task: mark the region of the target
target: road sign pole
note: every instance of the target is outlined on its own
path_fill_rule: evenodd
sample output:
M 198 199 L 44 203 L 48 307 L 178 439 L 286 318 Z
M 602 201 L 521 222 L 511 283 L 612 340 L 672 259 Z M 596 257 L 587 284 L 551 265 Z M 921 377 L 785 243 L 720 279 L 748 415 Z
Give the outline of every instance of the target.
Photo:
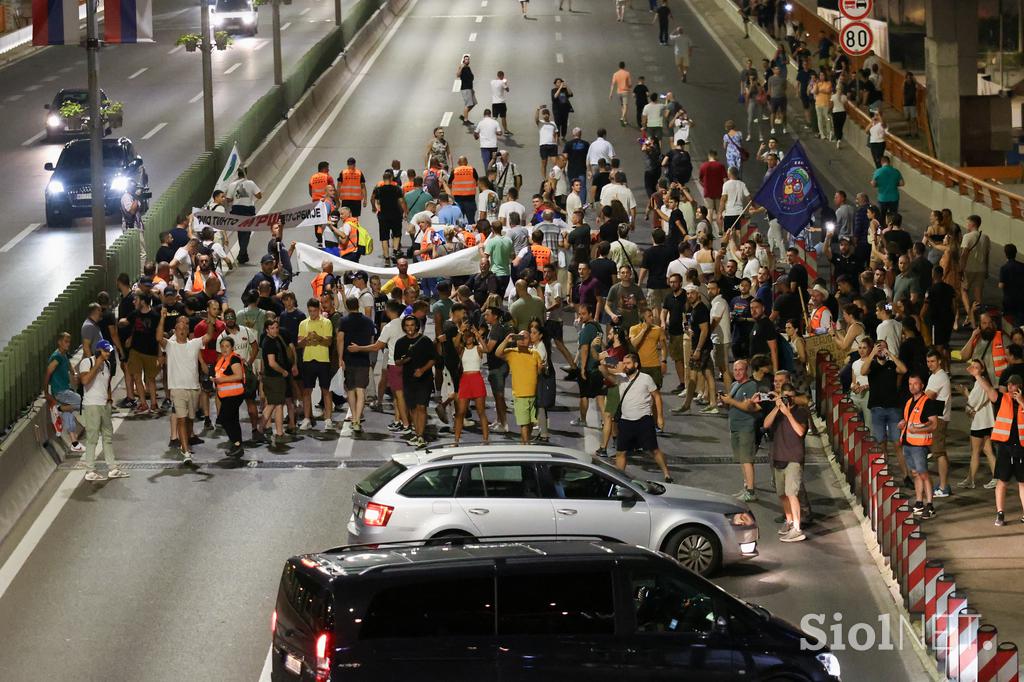
M 102 150 L 102 140 L 104 131 L 99 90 L 99 53 L 100 43 L 98 35 L 97 0 L 86 0 L 87 36 L 86 40 L 90 143 L 90 170 L 93 264 L 105 267 L 106 259 L 106 221 L 105 204 L 106 188 L 104 184 Z
M 281 85 L 283 81 L 282 66 L 281 41 L 280 0 L 272 0 L 272 23 L 273 45 L 274 77 L 274 81 L 275 85 Z
M 201 12 L 201 32 L 202 40 L 201 44 L 204 115 L 205 151 L 212 152 L 215 147 L 214 112 L 213 107 L 212 74 L 212 52 L 213 46 L 211 42 L 209 10 L 208 0 L 199 0 Z

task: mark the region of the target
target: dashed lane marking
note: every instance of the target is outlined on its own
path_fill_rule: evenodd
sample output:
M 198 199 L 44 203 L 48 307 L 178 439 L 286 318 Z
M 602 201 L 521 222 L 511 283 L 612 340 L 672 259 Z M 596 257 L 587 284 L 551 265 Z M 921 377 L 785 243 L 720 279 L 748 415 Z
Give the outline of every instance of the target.
M 6 244 L 2 247 L 0 247 L 0 253 L 5 253 L 10 251 L 19 243 L 37 229 L 42 224 L 38 223 L 30 224 L 16 235 Z M 2 594 L 2 590 L 0 590 L 0 594 Z
M 165 127 L 169 124 L 166 122 L 160 122 L 144 135 L 142 136 L 141 140 L 147 140 L 151 138 L 161 131 Z
M 475 42 L 477 38 L 477 34 L 478 33 L 474 32 L 469 35 L 468 41 L 471 42 Z
M 128 77 L 128 81 L 136 78 L 145 72 L 150 68 L 148 67 L 143 67 Z
M 203 92 L 201 91 L 190 99 L 188 103 L 195 103 L 202 99 L 203 97 Z
M 183 50 L 185 46 L 181 45 L 178 45 L 167 52 L 168 55 L 172 55 L 177 53 Z
M 241 67 L 241 63 L 239 62 L 240 63 L 236 63 L 224 71 L 224 75 L 228 75 L 232 73 L 236 70 Z
M 451 121 L 453 114 L 454 113 L 450 111 L 446 111 L 442 117 L 440 123 L 440 127 L 448 127 Z
M 40 132 L 21 143 L 21 146 L 26 147 L 31 146 L 37 142 L 45 136 L 45 131 L 40 131 Z

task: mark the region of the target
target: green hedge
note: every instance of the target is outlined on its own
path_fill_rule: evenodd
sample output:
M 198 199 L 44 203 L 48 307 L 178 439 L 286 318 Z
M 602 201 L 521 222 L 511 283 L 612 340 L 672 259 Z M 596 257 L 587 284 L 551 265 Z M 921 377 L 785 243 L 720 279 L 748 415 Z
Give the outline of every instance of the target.
M 342 25 L 313 45 L 288 74 L 281 86 L 274 86 L 247 110 L 233 128 L 219 139 L 215 151 L 202 154 L 153 202 L 145 216 L 145 250 L 151 257 L 159 246 L 158 232 L 172 228 L 177 217 L 206 202 L 217 176 L 236 142 L 243 159 L 251 154 L 341 52 L 345 44 L 386 1 L 382 0 L 358 0 L 348 6 Z M 5 431 L 16 422 L 40 395 L 48 357 L 54 348 L 57 335 L 65 330 L 72 334 L 74 347 L 80 343 L 80 330 L 87 306 L 102 289 L 114 294 L 117 274 L 125 272 L 135 281 L 141 274 L 140 235 L 136 232 L 128 232 L 117 239 L 107 251 L 106 267 L 91 266 L 69 284 L 66 290 L 44 309 L 36 320 L 15 336 L 0 352 L 0 429 Z

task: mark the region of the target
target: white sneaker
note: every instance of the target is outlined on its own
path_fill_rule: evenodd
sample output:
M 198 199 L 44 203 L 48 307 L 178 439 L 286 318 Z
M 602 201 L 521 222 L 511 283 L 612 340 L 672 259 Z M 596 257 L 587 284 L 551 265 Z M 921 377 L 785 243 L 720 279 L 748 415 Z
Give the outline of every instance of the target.
M 90 471 L 85 474 L 85 480 L 92 482 L 101 482 L 107 480 L 107 477 L 100 473 L 95 471 Z
M 994 489 L 997 485 L 997 479 L 994 478 L 991 480 L 983 486 L 986 489 Z
M 85 447 L 80 442 L 76 441 L 76 442 L 69 443 L 69 448 L 71 452 L 80 453 L 85 451 Z
M 323 423 L 324 430 L 335 430 L 336 426 L 332 419 L 325 419 Z
M 508 433 L 509 431 L 507 424 L 503 424 L 499 423 L 492 429 L 498 433 Z
M 299 430 L 309 430 L 313 428 L 312 423 L 310 419 L 306 418 L 307 419 L 303 419 L 299 425 Z
M 126 472 L 116 467 L 109 470 L 107 476 L 111 479 L 127 478 L 131 476 Z
M 751 134 L 749 133 L 748 133 L 745 138 L 747 142 L 751 140 Z

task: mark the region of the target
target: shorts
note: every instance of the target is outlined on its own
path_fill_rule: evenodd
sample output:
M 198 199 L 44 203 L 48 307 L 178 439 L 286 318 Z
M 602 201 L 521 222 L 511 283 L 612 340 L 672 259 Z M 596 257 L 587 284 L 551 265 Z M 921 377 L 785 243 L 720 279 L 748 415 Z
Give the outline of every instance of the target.
M 618 419 L 618 432 L 616 440 L 616 451 L 621 452 L 628 452 L 636 450 L 644 450 L 650 452 L 658 450 L 657 436 L 654 418 L 650 415 L 645 415 L 638 420 Z
M 618 93 L 618 97 L 620 106 L 624 106 L 628 105 L 629 100 L 632 94 L 632 93 L 627 92 L 625 93 Z
M 903 451 L 905 460 L 909 469 L 916 473 L 928 473 L 928 468 L 927 460 L 928 454 L 928 446 L 919 446 L 903 445 Z
M 915 105 L 903 106 L 903 112 L 905 119 L 912 120 L 917 120 L 917 106 Z
M 403 394 L 407 407 L 427 406 L 433 391 L 433 375 L 429 373 L 417 381 L 404 382 Z
M 733 455 L 734 461 L 739 464 L 753 464 L 755 453 L 755 439 L 753 430 L 740 432 L 730 432 L 730 444 Z
M 537 422 L 537 417 L 536 396 L 530 396 L 526 397 L 514 397 L 514 414 L 517 425 L 521 427 Z
M 304 361 L 302 368 L 302 381 L 304 390 L 311 390 L 316 387 L 318 382 L 322 391 L 329 390 L 332 375 L 331 370 L 331 366 L 329 362 L 315 361 Z
M 387 386 L 394 392 L 399 392 L 403 391 L 403 380 L 402 367 L 400 366 L 388 364 L 386 371 Z
M 742 214 L 738 215 L 723 215 L 723 230 L 726 231 L 736 226 L 742 218 Z
M 880 443 L 887 441 L 897 443 L 900 439 L 898 424 L 901 419 L 901 414 L 897 408 L 875 407 L 870 408 L 871 420 L 871 433 L 874 440 Z
M 492 103 L 491 107 L 493 116 L 495 117 L 502 118 L 507 116 L 507 104 L 502 102 L 503 103 Z
M 714 369 L 723 373 L 729 372 L 728 361 L 729 354 L 728 350 L 730 344 L 721 344 L 715 343 L 713 346 L 712 356 Z
M 553 158 L 558 156 L 558 146 L 554 144 L 545 144 L 539 146 L 540 159 L 546 159 Z
M 358 389 L 366 389 L 369 384 L 370 370 L 370 366 L 354 366 L 346 365 L 344 372 L 344 383 L 346 391 Z
M 585 379 L 582 378 L 578 380 L 578 384 L 581 398 L 595 398 L 605 394 L 605 386 L 603 376 L 597 369 L 588 372 Z
M 932 344 L 937 346 L 948 347 L 950 342 L 953 324 L 953 319 L 947 320 L 934 320 L 931 326 L 932 338 Z
M 644 367 L 640 367 L 640 372 L 648 375 L 654 380 L 656 387 L 660 390 L 663 383 L 663 373 L 660 366 Z
M 789 462 L 782 468 L 773 465 L 773 475 L 775 483 L 775 489 L 781 495 L 785 495 L 791 497 L 798 497 L 802 483 L 802 473 L 803 465 L 796 462 Z
M 648 290 L 647 298 L 648 306 L 654 309 L 659 309 L 663 307 L 663 303 L 668 292 L 668 289 L 664 288 L 652 288 Z
M 675 57 L 675 62 L 678 67 L 684 69 L 688 68 L 689 62 L 689 55 L 684 53 Z
M 787 102 L 786 97 L 771 97 L 770 102 L 771 111 L 774 112 L 785 113 L 786 109 Z
M 685 335 L 682 334 L 678 335 L 669 335 L 669 355 L 673 361 L 685 361 Z
M 992 428 L 986 428 L 982 429 L 970 429 L 970 436 L 976 438 L 985 438 L 990 437 L 992 432 Z
M 268 405 L 282 405 L 286 404 L 288 385 L 288 380 L 281 376 L 265 375 L 263 379 L 263 388 L 266 401 Z
M 461 400 L 474 400 L 480 398 L 486 398 L 486 388 L 481 373 L 477 371 L 463 373 L 459 384 L 458 397 Z
M 402 234 L 402 220 L 400 218 L 396 220 L 379 220 L 379 237 L 382 242 L 391 239 L 400 239 Z
M 1018 483 L 1024 483 L 1024 449 L 1019 446 L 1011 446 L 1004 444 L 998 444 L 996 462 L 994 473 L 996 479 L 1005 483 L 1009 482 L 1014 477 Z
M 475 96 L 475 92 L 471 89 L 464 89 L 460 91 L 464 104 L 466 108 L 471 108 L 476 106 L 477 100 Z
M 136 350 L 130 356 L 127 364 L 129 373 L 137 375 L 144 375 L 146 381 L 155 380 L 158 372 L 158 360 L 157 356 L 144 354 Z
M 362 204 L 361 200 L 341 200 L 341 206 L 349 209 L 354 217 L 361 217 Z
M 949 423 L 939 418 L 935 429 L 932 433 L 932 443 L 930 447 L 930 452 L 935 456 L 947 456 L 946 440 L 948 425 Z
M 983 272 L 965 272 L 963 275 L 963 288 L 969 292 L 982 290 L 985 282 L 987 273 Z
M 488 367 L 488 380 L 493 396 L 504 394 L 506 382 L 509 374 L 509 369 L 508 365 L 503 363 L 502 365 L 492 368 Z
M 713 370 L 712 352 L 706 343 L 703 349 L 699 350 L 695 349 L 694 354 L 698 355 L 696 360 L 691 359 L 690 369 L 700 372 Z
M 171 389 L 169 392 L 173 407 L 173 415 L 179 418 L 194 419 L 198 404 L 199 393 L 199 389 Z
M 559 320 L 549 319 L 544 321 L 544 332 L 546 337 L 551 341 L 563 341 L 563 322 Z
M 704 201 L 704 205 L 708 210 L 710 214 L 717 214 L 720 203 L 721 196 L 715 197 L 710 197 L 705 194 Z
M 618 385 L 607 387 L 605 404 L 603 410 L 605 414 L 614 415 L 618 411 L 620 403 L 620 389 Z

